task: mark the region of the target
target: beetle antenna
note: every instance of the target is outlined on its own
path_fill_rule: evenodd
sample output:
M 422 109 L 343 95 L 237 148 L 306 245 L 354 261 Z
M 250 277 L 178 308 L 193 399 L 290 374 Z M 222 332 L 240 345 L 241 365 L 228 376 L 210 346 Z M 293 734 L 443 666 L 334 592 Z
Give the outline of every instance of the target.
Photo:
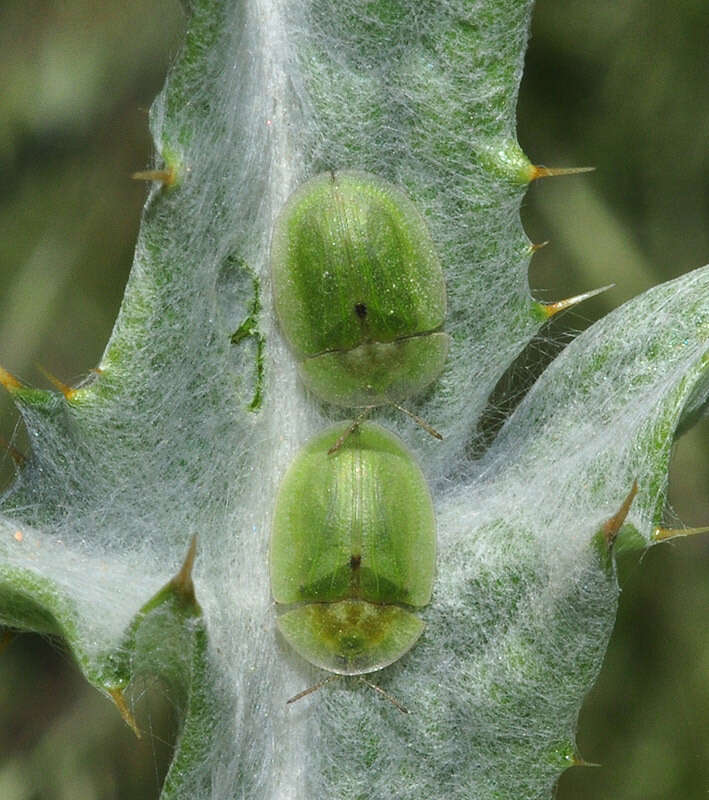
M 342 677 L 338 674 L 334 674 L 329 676 L 320 682 L 297 694 L 286 701 L 286 704 L 291 704 L 301 699 L 325 686 L 326 684 L 335 679 Z
M 423 419 L 414 413 L 393 401 L 391 400 L 386 401 L 392 406 L 410 417 L 421 427 L 432 436 L 440 440 L 443 440 L 444 436 L 437 431 L 428 423 Z
M 358 676 L 359 680 L 380 694 L 388 700 L 398 709 L 403 713 L 409 714 L 410 713 L 407 708 L 400 703 L 392 696 L 380 687 L 368 681 L 360 675 Z
M 365 419 L 370 413 L 375 406 L 368 406 L 358 415 L 352 423 L 338 439 L 333 446 L 329 449 L 327 454 L 331 455 L 338 451 L 349 437 Z

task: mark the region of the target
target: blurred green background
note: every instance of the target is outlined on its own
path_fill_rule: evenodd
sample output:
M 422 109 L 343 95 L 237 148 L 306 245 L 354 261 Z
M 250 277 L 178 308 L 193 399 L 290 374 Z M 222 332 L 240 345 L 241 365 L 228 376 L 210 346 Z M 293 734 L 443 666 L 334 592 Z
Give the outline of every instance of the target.
M 551 165 L 596 165 L 594 174 L 537 183 L 527 196 L 522 216 L 532 241 L 552 240 L 534 259 L 529 280 L 539 298 L 556 299 L 615 281 L 616 288 L 554 322 L 503 380 L 495 397 L 501 407 L 570 336 L 604 313 L 647 288 L 709 261 L 709 91 L 709 16 L 705 0 L 538 1 L 519 106 L 519 139 L 532 160 Z M 178 0 L 54 0 L 0 1 L 0 363 L 28 382 L 47 385 L 37 363 L 70 384 L 97 364 L 114 320 L 130 265 L 145 188 L 127 177 L 151 161 L 146 112 L 178 45 L 184 19 Z M 562 800 L 691 800 L 709 795 L 709 536 L 684 539 L 650 550 L 641 561 L 621 564 L 625 580 L 617 626 L 599 682 L 589 695 L 580 719 L 579 744 L 583 758 L 604 766 L 569 770 L 561 779 L 556 796 Z M 0 654 L 0 799 L 5 800 L 156 799 L 174 734 L 174 718 L 158 685 L 141 686 L 134 697 L 144 738 L 138 743 L 107 700 L 87 687 L 61 644 L 25 634 L 14 639 Z M 670 522 L 709 526 L 709 418 L 704 418 L 678 441 L 672 466 Z M 0 398 L 0 434 L 22 450 L 27 446 L 14 409 L 3 394 Z M 0 479 L 5 486 L 14 471 L 10 456 L 0 452 Z

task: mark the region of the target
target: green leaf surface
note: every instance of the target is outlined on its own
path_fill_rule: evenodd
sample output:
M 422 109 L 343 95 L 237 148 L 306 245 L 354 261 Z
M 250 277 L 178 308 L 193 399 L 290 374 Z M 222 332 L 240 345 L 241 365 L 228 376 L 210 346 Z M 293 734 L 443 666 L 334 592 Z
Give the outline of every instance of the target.
M 123 306 L 96 375 L 67 393 L 30 390 L 2 374 L 28 428 L 33 451 L 4 499 L 0 529 L 0 620 L 7 626 L 63 635 L 88 679 L 120 704 L 137 675 L 160 675 L 182 713 L 183 725 L 163 798 L 477 798 L 544 798 L 573 758 L 577 711 L 600 666 L 615 614 L 618 588 L 608 557 L 600 557 L 592 542 L 637 480 L 639 491 L 616 545 L 637 546 L 661 523 L 672 437 L 680 421 L 700 409 L 707 395 L 708 275 L 706 268 L 645 294 L 585 332 L 547 370 L 480 461 L 468 457 L 478 446 L 476 424 L 496 381 L 539 329 L 545 316 L 528 291 L 527 270 L 532 250 L 519 221 L 519 207 L 533 168 L 515 143 L 514 112 L 531 10 L 531 2 L 382 0 L 352 5 L 269 0 L 259 4 L 192 0 L 185 44 L 150 115 L 160 168 L 173 170 L 173 186 L 152 185 Z M 273 220 L 294 187 L 320 171 L 347 168 L 363 169 L 402 186 L 428 222 L 446 276 L 451 350 L 443 375 L 412 406 L 446 436 L 438 443 L 402 415 L 382 410 L 373 415 L 415 451 L 433 491 L 438 518 L 439 554 L 433 601 L 422 613 L 427 630 L 408 656 L 376 675 L 376 682 L 411 711 L 406 715 L 358 681 L 339 680 L 289 708 L 284 701 L 323 677 L 277 639 L 266 555 L 277 485 L 298 449 L 310 436 L 347 414 L 319 403 L 298 384 L 294 359 L 279 336 L 272 309 L 267 261 Z M 174 581 L 195 534 L 199 548 L 193 574 L 197 603 Z

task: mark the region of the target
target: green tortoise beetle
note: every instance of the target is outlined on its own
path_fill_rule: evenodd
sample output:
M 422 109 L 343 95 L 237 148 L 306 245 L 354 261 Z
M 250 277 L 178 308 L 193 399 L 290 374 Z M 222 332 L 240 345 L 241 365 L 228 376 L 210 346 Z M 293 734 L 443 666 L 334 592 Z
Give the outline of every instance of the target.
M 312 438 L 298 454 L 288 470 L 278 490 L 270 548 L 271 591 L 280 611 L 276 624 L 284 638 L 305 660 L 335 675 L 362 675 L 382 669 L 396 661 L 414 646 L 425 625 L 413 611 L 430 603 L 435 569 L 435 521 L 431 496 L 424 475 L 401 440 L 375 423 L 359 424 L 334 455 L 327 454 L 347 426 L 341 423 Z M 296 700 L 323 684 L 316 685 L 288 701 Z
M 408 197 L 394 185 L 366 172 L 347 170 L 318 174 L 293 193 L 275 222 L 271 253 L 271 266 L 275 309 L 284 337 L 297 358 L 302 382 L 321 399 L 342 407 L 372 407 L 384 404 L 393 404 L 418 393 L 441 373 L 447 354 L 450 337 L 442 330 L 446 309 L 445 281 L 426 222 Z

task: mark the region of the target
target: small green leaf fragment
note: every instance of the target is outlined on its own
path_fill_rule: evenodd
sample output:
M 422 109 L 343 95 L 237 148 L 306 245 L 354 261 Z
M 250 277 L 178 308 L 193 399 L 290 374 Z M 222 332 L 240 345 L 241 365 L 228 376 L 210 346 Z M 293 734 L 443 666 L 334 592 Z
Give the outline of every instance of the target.
M 231 343 L 237 345 L 250 338 L 254 339 L 256 347 L 256 378 L 253 398 L 247 407 L 251 411 L 256 411 L 261 407 L 263 396 L 264 368 L 264 357 L 265 339 L 258 326 L 258 317 L 262 308 L 260 297 L 260 285 L 258 279 L 253 277 L 253 297 L 249 309 L 248 315 L 231 337 Z

